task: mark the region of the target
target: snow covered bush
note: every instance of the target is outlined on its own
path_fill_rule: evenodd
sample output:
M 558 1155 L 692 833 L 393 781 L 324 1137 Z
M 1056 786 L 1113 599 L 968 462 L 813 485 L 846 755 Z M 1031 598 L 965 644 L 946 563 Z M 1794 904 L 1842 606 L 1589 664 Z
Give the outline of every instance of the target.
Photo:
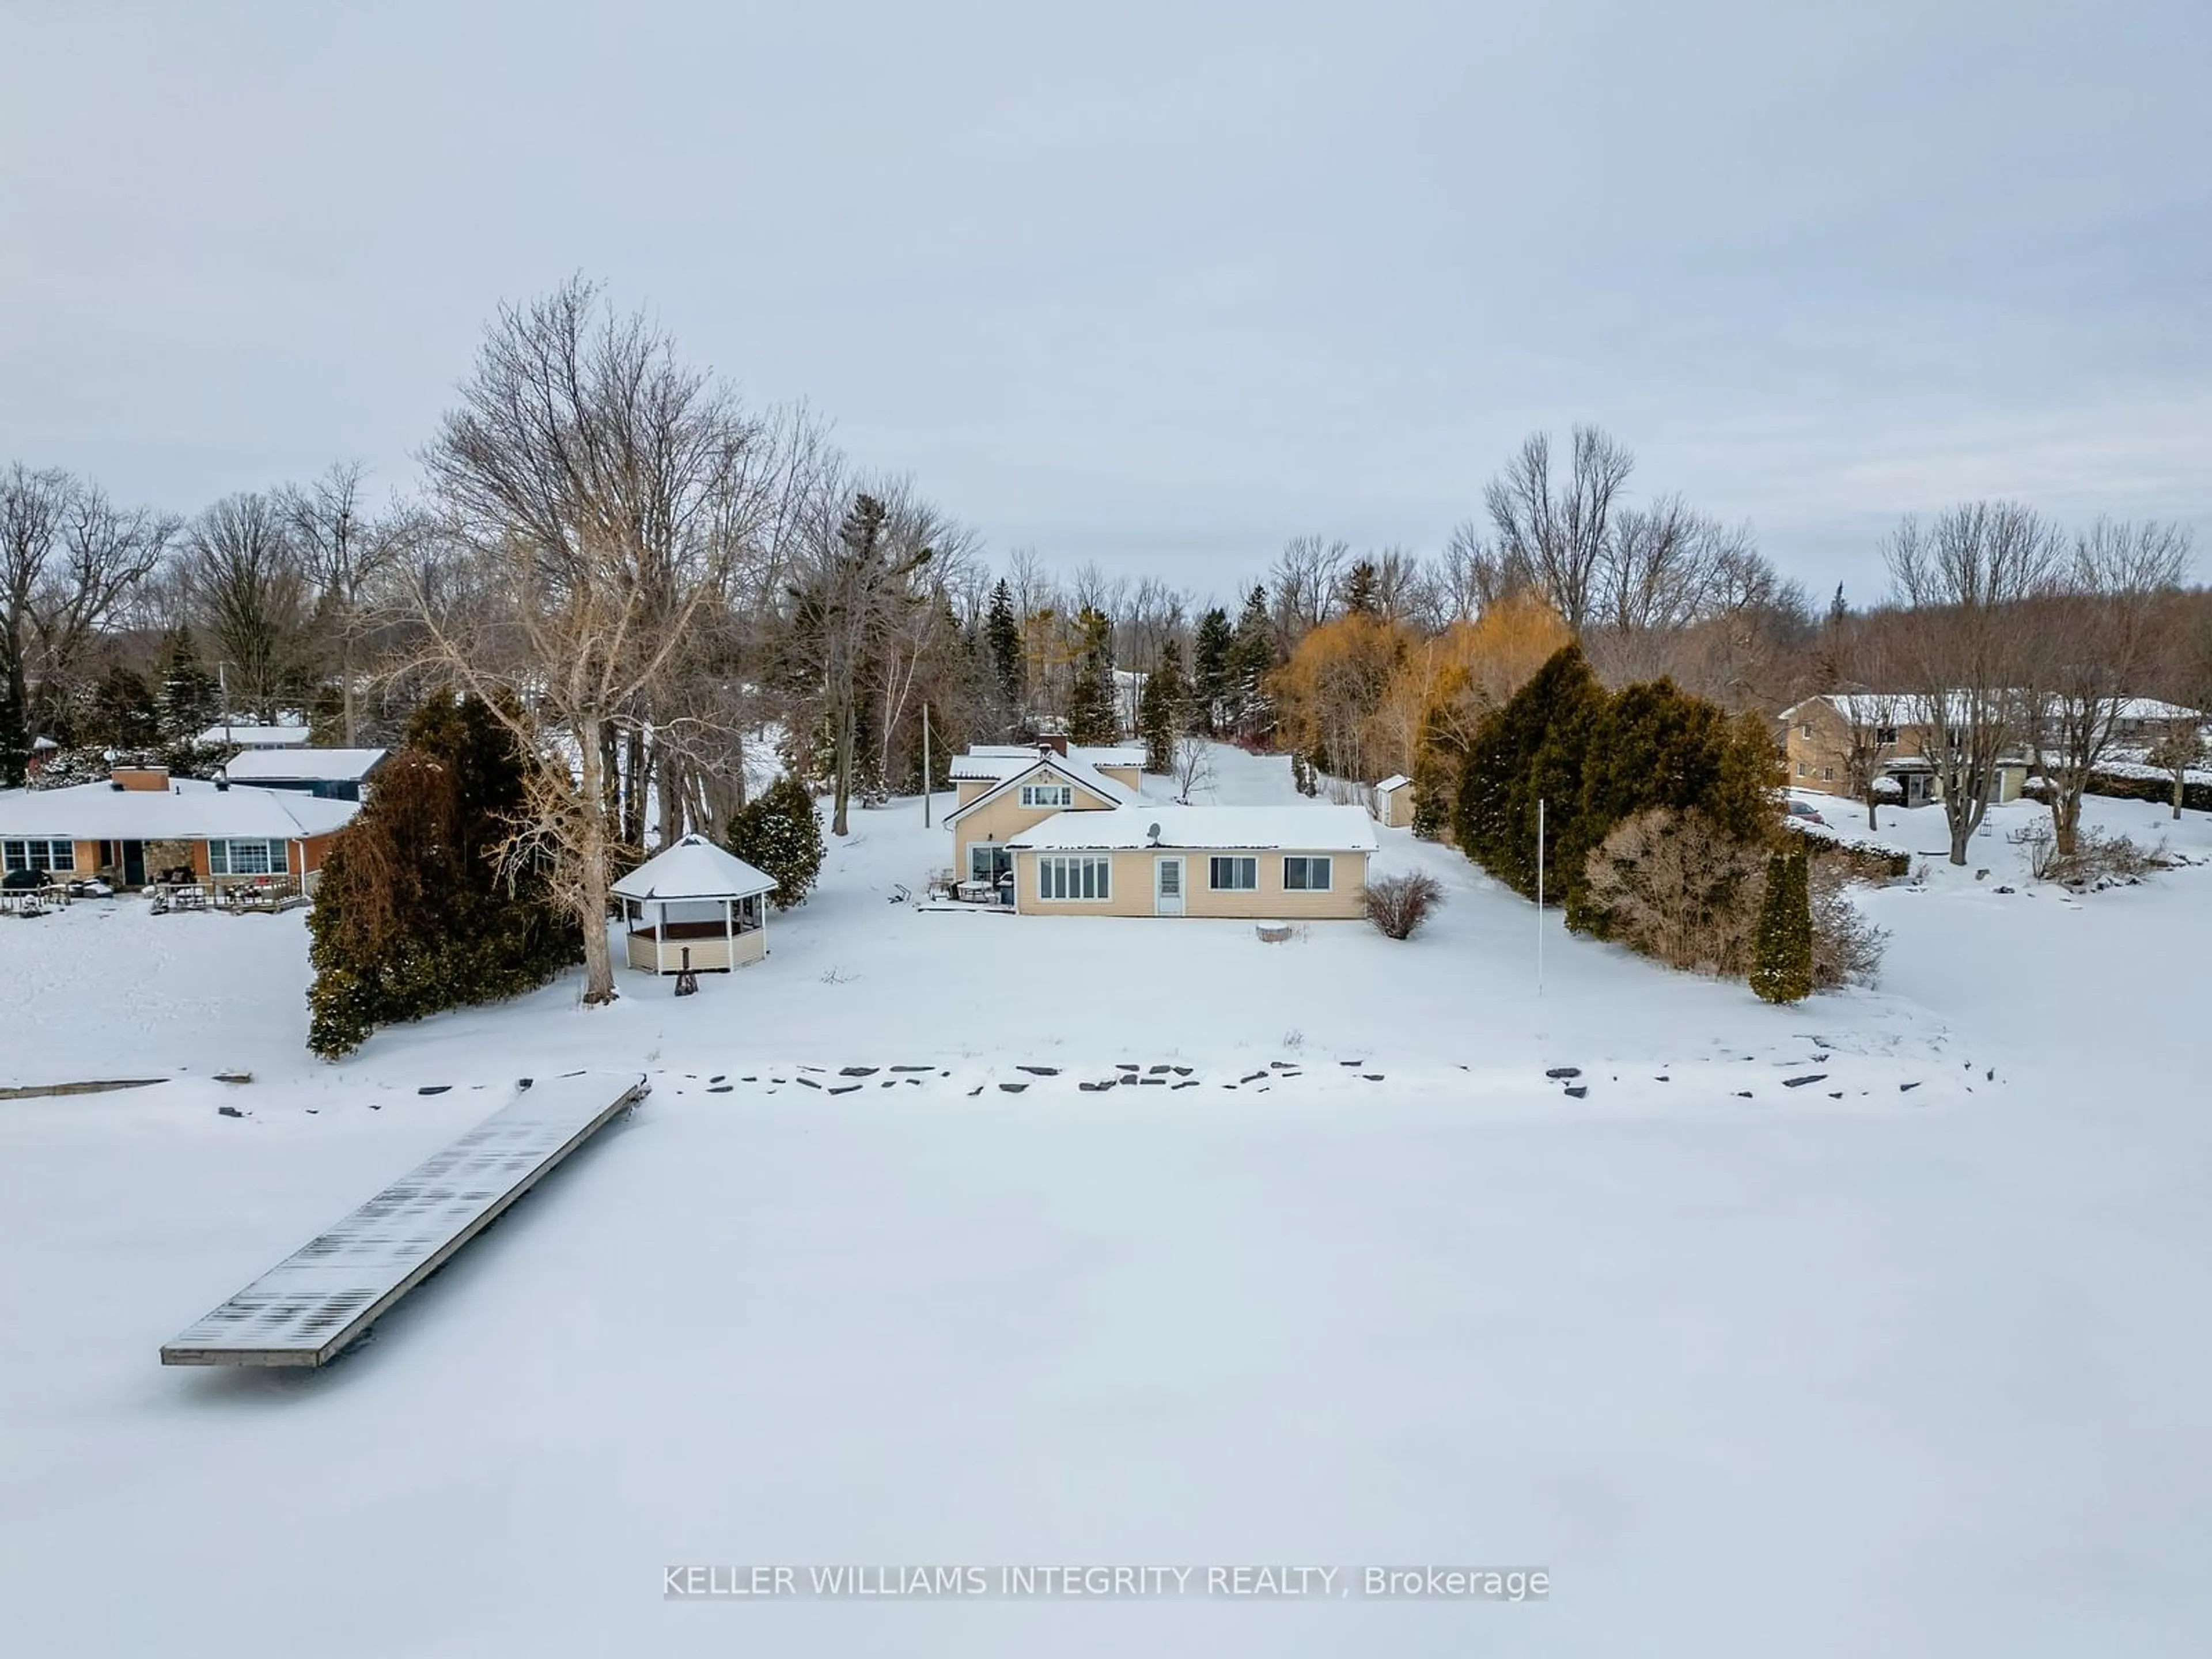
M 726 838 L 731 852 L 776 880 L 779 885 L 772 898 L 776 909 L 787 909 L 804 901 L 817 879 L 824 853 L 821 826 L 812 794 L 795 774 L 787 773 L 732 815 Z
M 1387 937 L 1401 940 L 1409 939 L 1443 901 L 1443 889 L 1437 878 L 1425 873 L 1411 872 L 1369 882 L 1364 893 L 1367 919 Z
M 1869 921 L 1850 895 L 1856 882 L 1849 866 L 1828 860 L 1814 859 L 1809 872 L 1812 936 L 1811 985 L 1814 991 L 1835 989 L 1847 984 L 1871 985 L 1875 981 L 1888 936 L 1887 931 Z

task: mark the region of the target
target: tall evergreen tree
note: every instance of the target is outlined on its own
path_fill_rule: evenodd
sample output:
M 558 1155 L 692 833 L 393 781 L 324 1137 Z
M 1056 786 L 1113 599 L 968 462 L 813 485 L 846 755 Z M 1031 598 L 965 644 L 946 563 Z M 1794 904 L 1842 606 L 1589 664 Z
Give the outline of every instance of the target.
M 997 689 L 1005 703 L 1009 722 L 1018 722 L 1023 707 L 1024 668 L 1020 623 L 1016 614 L 1009 583 L 1001 577 L 994 588 L 984 627 L 984 634 Z
M 31 750 L 31 738 L 27 729 L 25 711 L 7 676 L 0 675 L 0 787 L 19 787 L 26 781 Z
M 532 867 L 501 872 L 498 856 L 524 804 L 529 761 L 489 708 L 475 699 L 438 699 L 416 712 L 402 748 L 380 771 L 374 796 L 334 843 L 323 867 L 308 926 L 315 979 L 309 993 L 311 1049 L 333 1060 L 356 1049 L 379 1027 L 454 1007 L 503 1000 L 543 984 L 583 954 L 573 918 L 548 893 L 544 878 Z
M 1347 613 L 1378 617 L 1381 609 L 1378 572 L 1372 561 L 1363 559 L 1354 564 L 1346 579 L 1343 595 L 1343 606 Z
M 94 744 L 119 750 L 145 750 L 159 745 L 161 733 L 156 699 L 144 676 L 122 663 L 110 665 L 93 689 L 84 736 Z
M 1771 854 L 1758 921 L 1750 981 L 1754 993 L 1768 1002 L 1788 1004 L 1802 1000 L 1813 989 L 1813 929 L 1810 902 L 1809 855 L 1801 839 L 1799 846 Z
M 1073 742 L 1086 744 L 1110 744 L 1120 737 L 1112 654 L 1110 619 L 1093 607 L 1085 607 L 1077 619 L 1081 641 L 1068 707 L 1068 735 Z
M 158 653 L 156 668 L 161 681 L 156 700 L 160 740 L 172 747 L 189 744 L 200 733 L 222 718 L 217 678 L 207 670 L 190 628 L 179 622 L 166 631 Z
M 1591 740 L 1607 705 L 1607 696 L 1577 646 L 1571 644 L 1554 654 L 1522 688 L 1485 720 L 1469 746 L 1461 779 L 1455 825 L 1460 848 L 1492 875 L 1528 898 L 1537 896 L 1539 803 L 1542 802 L 1545 897 L 1553 903 L 1561 897 L 1560 838 L 1572 836 Z
M 1193 659 L 1193 686 L 1197 727 L 1209 736 L 1217 734 L 1223 721 L 1228 718 L 1234 689 L 1234 660 L 1236 637 L 1224 609 L 1216 606 L 1206 611 L 1195 630 Z
M 1264 585 L 1255 585 L 1248 596 L 1237 628 L 1232 654 L 1234 720 L 1240 734 L 1261 741 L 1272 735 L 1274 725 L 1267 686 L 1267 679 L 1277 665 L 1274 629 Z
M 1188 693 L 1183 673 L 1180 642 L 1170 638 L 1163 649 L 1158 663 L 1146 679 L 1139 702 L 1139 732 L 1147 749 L 1146 770 L 1163 775 L 1172 774 L 1175 765 L 1175 744 L 1188 726 Z

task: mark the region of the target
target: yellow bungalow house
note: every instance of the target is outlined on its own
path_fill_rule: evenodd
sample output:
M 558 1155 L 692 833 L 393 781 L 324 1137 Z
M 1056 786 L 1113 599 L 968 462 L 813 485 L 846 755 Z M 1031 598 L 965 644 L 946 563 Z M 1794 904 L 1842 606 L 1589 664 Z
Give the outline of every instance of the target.
M 1311 803 L 1264 806 L 1189 806 L 1146 802 L 1095 811 L 1058 812 L 1013 834 L 1007 842 L 1017 914 L 1204 917 L 1281 921 L 1354 920 L 1363 917 L 1369 861 L 1378 844 L 1374 823 L 1362 806 Z
M 954 839 L 954 876 L 964 896 L 1013 903 L 1006 881 L 1012 867 L 1007 843 L 1019 833 L 1058 813 L 1103 811 L 1136 802 L 1143 755 L 1141 749 L 1066 747 L 1063 740 L 1032 747 L 987 747 L 971 750 L 951 764 L 958 799 L 945 822 Z

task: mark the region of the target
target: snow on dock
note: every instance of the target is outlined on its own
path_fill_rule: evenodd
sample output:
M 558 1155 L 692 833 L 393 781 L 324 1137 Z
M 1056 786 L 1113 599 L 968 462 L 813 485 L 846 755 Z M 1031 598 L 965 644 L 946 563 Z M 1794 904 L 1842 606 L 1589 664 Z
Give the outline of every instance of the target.
M 642 1074 L 586 1072 L 542 1081 L 393 1183 L 183 1332 L 160 1351 L 163 1364 L 313 1367 L 326 1364 L 544 1176 L 649 1090 Z

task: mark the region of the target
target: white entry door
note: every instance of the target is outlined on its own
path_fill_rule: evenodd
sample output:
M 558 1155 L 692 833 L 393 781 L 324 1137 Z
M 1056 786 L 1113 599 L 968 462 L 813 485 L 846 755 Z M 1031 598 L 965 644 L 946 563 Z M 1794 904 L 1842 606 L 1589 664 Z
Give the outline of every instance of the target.
M 1180 915 L 1184 914 L 1184 860 L 1180 857 L 1158 857 L 1155 862 L 1155 909 L 1158 915 Z

